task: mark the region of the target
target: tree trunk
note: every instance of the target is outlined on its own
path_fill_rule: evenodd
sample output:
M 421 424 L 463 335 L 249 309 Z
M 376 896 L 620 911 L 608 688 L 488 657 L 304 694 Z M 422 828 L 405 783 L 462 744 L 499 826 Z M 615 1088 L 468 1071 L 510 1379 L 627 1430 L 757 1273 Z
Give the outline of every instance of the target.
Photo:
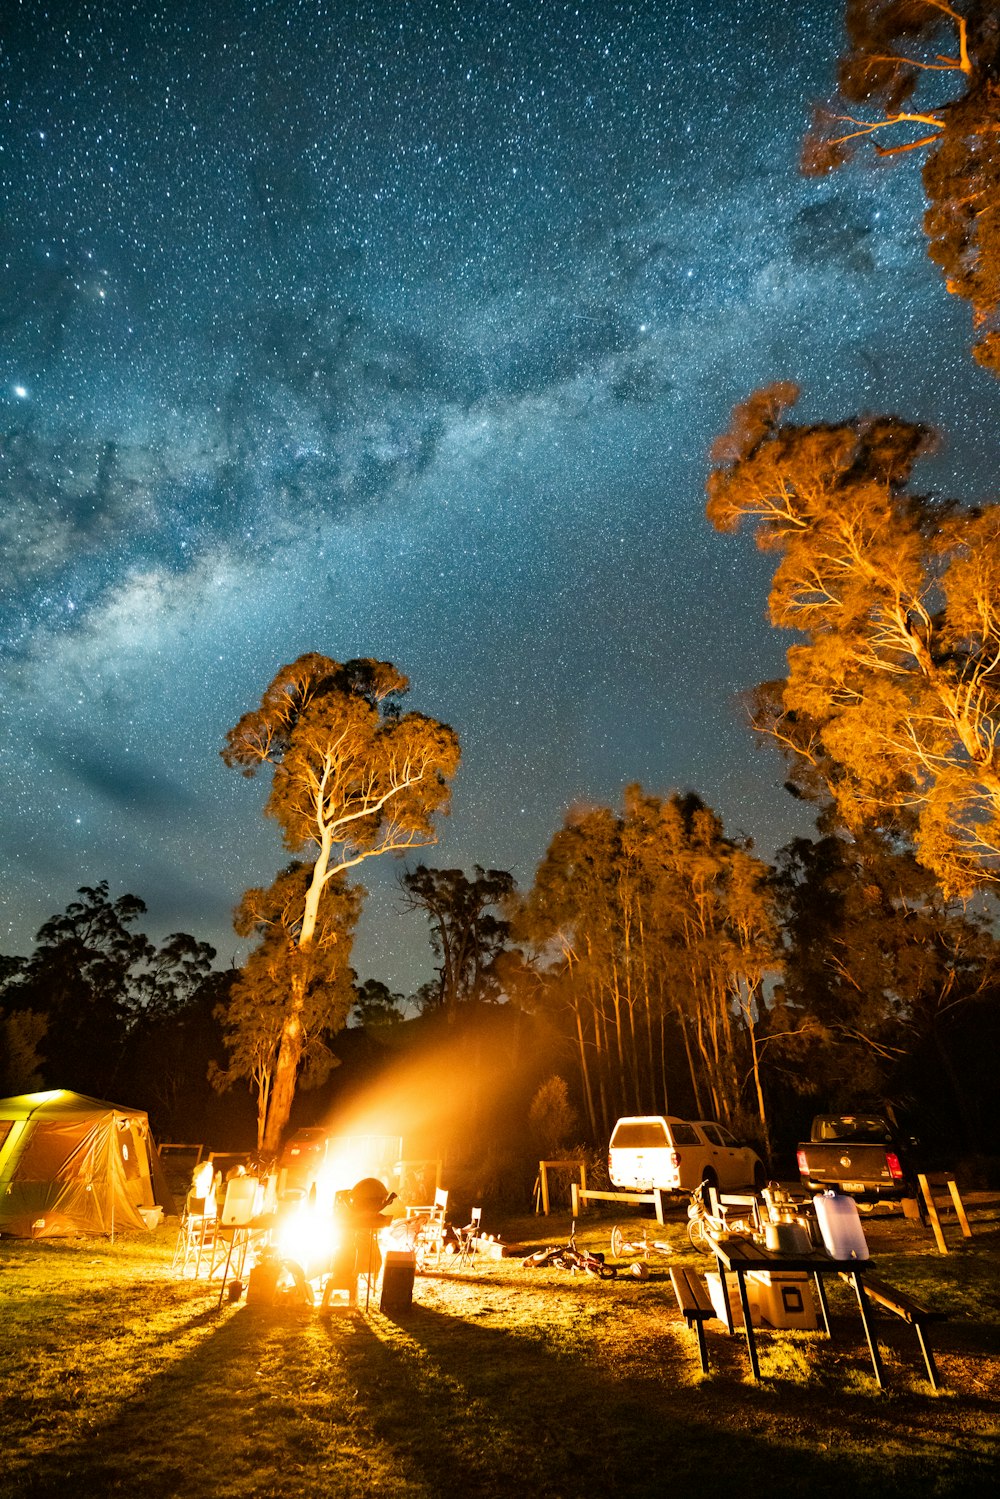
M 753 994 L 749 994 L 744 1012 L 747 1032 L 749 1036 L 752 1061 L 752 1067 L 756 1097 L 765 1153 L 769 1164 L 773 1153 L 764 1095 L 760 1063 L 760 1052 L 757 1041 L 756 1024 L 753 1013 L 755 999 L 759 1001 L 761 987 L 758 983 Z
M 695 1110 L 698 1117 L 703 1117 L 704 1111 L 695 1060 L 692 1049 L 688 1024 L 684 1015 L 680 1013 L 679 1018 L 684 1042 L 695 1105 Z
M 574 998 L 573 1007 L 576 1024 L 580 1064 L 580 1072 L 591 1136 L 597 1138 L 597 1120 L 586 1050 L 586 1045 L 579 1005 Z
M 262 1069 L 258 1074 L 255 1080 L 257 1091 L 257 1147 L 258 1155 L 263 1155 L 267 1113 L 272 1080 L 272 1072 L 268 1069 Z
M 270 1157 L 276 1157 L 279 1152 L 294 1100 L 298 1071 L 303 1049 L 303 1036 L 297 1007 L 284 1022 L 274 1074 L 263 1141 L 263 1153 Z

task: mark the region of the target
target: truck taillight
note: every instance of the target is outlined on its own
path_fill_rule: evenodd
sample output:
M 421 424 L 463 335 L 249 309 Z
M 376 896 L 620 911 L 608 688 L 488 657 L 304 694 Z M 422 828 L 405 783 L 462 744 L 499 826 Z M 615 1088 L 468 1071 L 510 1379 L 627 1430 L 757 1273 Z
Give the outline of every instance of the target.
M 797 1164 L 800 1174 L 804 1176 L 808 1176 L 809 1171 L 807 1158 L 805 1150 L 797 1150 Z
M 903 1170 L 898 1156 L 895 1152 L 887 1151 L 885 1156 L 887 1165 L 891 1176 L 894 1181 L 899 1181 L 903 1179 Z
M 679 1152 L 673 1151 L 670 1156 L 670 1161 L 671 1165 L 675 1170 L 679 1171 L 681 1164 L 681 1156 Z

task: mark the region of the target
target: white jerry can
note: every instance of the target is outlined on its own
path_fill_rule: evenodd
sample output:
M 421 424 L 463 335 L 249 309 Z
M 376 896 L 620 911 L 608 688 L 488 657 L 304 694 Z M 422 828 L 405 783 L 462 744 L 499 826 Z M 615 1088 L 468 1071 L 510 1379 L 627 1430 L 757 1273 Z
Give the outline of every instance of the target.
M 856 1203 L 852 1198 L 831 1191 L 815 1195 L 813 1201 L 824 1244 L 832 1258 L 840 1260 L 868 1260 L 869 1252 Z

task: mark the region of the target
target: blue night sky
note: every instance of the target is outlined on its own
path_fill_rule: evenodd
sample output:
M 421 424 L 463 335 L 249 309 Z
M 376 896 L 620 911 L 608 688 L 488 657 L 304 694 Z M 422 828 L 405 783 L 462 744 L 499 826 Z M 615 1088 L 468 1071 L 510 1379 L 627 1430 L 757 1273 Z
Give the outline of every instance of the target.
M 7 0 L 0 44 L 0 844 L 4 850 L 0 950 L 25 953 L 40 922 L 100 878 L 147 901 L 151 937 L 182 928 L 215 944 L 224 963 L 239 951 L 229 913 L 245 886 L 269 881 L 287 855 L 261 813 L 265 788 L 225 769 L 217 754 L 225 733 L 284 663 L 305 651 L 389 658 L 412 678 L 411 705 L 452 722 L 464 745 L 451 816 L 429 863 L 506 867 L 525 883 L 570 804 L 618 801 L 625 783 L 695 790 L 766 853 L 808 824 L 783 790 L 781 764 L 753 744 L 736 701 L 739 690 L 780 672 L 787 642 L 765 624 L 768 570 L 746 537 L 719 538 L 703 519 L 707 449 L 739 398 L 777 377 L 803 384 L 802 420 L 888 409 L 941 426 L 948 441 L 929 479 L 969 495 L 986 494 L 995 474 L 997 385 L 968 358 L 969 316 L 925 257 L 917 158 L 806 182 L 796 166 L 812 100 L 829 92 L 842 21 L 839 0 L 665 0 L 629 3 L 174 0 L 126 5 Z M 394 865 L 376 876 L 356 954 L 358 972 L 408 989 L 431 962 L 419 924 L 398 915 Z

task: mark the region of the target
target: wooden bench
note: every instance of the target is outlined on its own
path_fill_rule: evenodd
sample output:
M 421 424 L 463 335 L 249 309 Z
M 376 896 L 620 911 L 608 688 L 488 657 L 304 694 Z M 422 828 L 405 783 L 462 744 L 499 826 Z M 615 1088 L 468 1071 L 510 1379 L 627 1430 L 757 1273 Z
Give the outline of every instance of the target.
M 928 1379 L 933 1389 L 940 1388 L 939 1377 L 933 1354 L 926 1333 L 928 1323 L 944 1320 L 948 1314 L 930 1311 L 919 1304 L 914 1298 L 866 1272 L 860 1277 L 864 1290 L 871 1300 L 902 1319 L 914 1327 L 925 1363 Z
M 670 1266 L 670 1277 L 680 1310 L 687 1324 L 696 1334 L 702 1373 L 708 1374 L 707 1348 L 703 1323 L 719 1317 L 703 1279 L 697 1271 Z

